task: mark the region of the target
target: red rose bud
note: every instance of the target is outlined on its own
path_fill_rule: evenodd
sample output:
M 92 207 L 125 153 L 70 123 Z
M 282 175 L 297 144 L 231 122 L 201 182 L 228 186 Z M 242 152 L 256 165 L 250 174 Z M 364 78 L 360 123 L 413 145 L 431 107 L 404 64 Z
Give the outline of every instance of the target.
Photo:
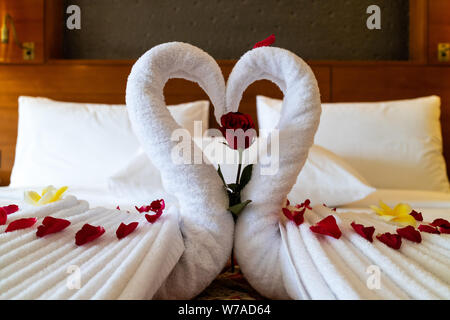
M 55 218 L 48 216 L 44 218 L 44 219 L 41 226 L 39 226 L 37 231 L 36 234 L 38 237 L 42 237 L 46 235 L 56 233 L 61 231 L 68 227 L 71 223 L 69 220 Z
M 28 228 L 32 226 L 37 222 L 37 218 L 22 218 L 24 219 L 19 219 L 14 221 L 10 223 L 5 231 L 6 232 L 11 232 L 17 230 Z
M 397 234 L 401 236 L 403 238 L 412 241 L 412 242 L 421 243 L 422 240 L 420 232 L 415 229 L 415 228 L 411 226 L 407 226 L 407 227 L 397 229 Z
M 386 245 L 391 248 L 394 249 L 398 250 L 401 246 L 402 241 L 400 236 L 396 234 L 392 234 L 388 232 L 387 233 L 381 234 L 376 236 L 376 237 L 378 240 Z
M 375 231 L 375 229 L 373 226 L 367 227 L 365 227 L 361 224 L 357 224 L 354 222 L 352 222 L 351 225 L 354 230 L 362 237 L 369 241 L 369 242 L 373 242 L 373 235 Z
M 75 241 L 76 245 L 80 246 L 92 241 L 98 238 L 104 234 L 105 230 L 102 226 L 98 226 L 96 227 L 89 224 L 85 224 L 76 234 L 75 237 Z
M 417 221 L 423 221 L 423 218 L 422 213 L 418 212 L 414 210 L 409 214 Z
M 334 217 L 334 216 L 330 215 L 317 223 L 315 226 L 311 226 L 310 229 L 312 231 L 319 234 L 331 236 L 332 237 L 338 239 L 340 238 L 342 234 L 338 226 Z
M 256 43 L 253 48 L 253 49 L 256 48 L 266 46 L 268 46 L 272 45 L 275 41 L 275 35 L 273 34 L 271 35 L 265 39 Z
M 304 221 L 304 218 L 305 208 L 299 211 L 293 211 L 293 212 L 286 208 L 282 208 L 283 213 L 286 217 L 288 219 L 294 222 L 297 226 L 301 225 Z
M 434 234 L 438 234 L 440 233 L 438 229 L 435 227 L 428 225 L 421 224 L 418 228 L 419 231 L 421 232 L 425 232 Z
M 130 234 L 137 228 L 138 224 L 138 222 L 131 222 L 131 223 L 127 225 L 128 224 L 121 223 L 117 230 L 116 231 L 116 235 L 119 240 L 125 237 Z
M 253 142 L 256 135 L 255 126 L 252 119 L 250 115 L 237 112 L 229 112 L 221 117 L 221 125 L 220 130 L 227 141 L 228 145 L 234 150 L 241 149 L 245 149 L 249 147 Z

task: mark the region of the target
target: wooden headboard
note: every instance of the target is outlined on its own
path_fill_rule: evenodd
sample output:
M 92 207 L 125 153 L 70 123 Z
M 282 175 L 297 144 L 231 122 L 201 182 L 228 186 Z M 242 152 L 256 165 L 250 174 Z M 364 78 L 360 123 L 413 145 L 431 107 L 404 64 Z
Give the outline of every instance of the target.
M 124 104 L 124 96 L 127 77 L 134 61 L 93 61 L 53 60 L 41 65 L 0 65 L 0 149 L 1 153 L 0 174 L 0 185 L 8 185 L 11 171 L 13 165 L 17 132 L 17 99 L 19 95 L 42 96 L 65 101 Z M 447 168 L 450 168 L 450 66 L 435 66 L 412 62 L 312 62 L 311 66 L 318 81 L 323 102 L 339 102 L 374 101 L 411 98 L 434 94 L 439 95 L 442 99 L 442 111 L 441 120 L 444 139 L 444 154 L 447 160 Z M 173 79 L 165 87 L 166 104 L 174 104 L 207 98 L 203 91 L 195 84 L 183 80 Z M 251 114 L 256 122 L 256 95 L 260 94 L 282 99 L 282 94 L 275 85 L 267 81 L 258 81 L 249 87 L 244 94 L 239 111 Z M 236 61 L 218 61 L 226 78 Z M 211 127 L 217 127 L 211 111 L 210 122 Z

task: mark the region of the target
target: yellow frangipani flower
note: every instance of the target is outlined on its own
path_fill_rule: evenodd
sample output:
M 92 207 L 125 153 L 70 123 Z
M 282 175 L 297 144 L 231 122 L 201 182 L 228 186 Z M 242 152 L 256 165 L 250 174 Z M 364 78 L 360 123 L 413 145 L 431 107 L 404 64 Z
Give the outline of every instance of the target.
M 412 208 L 407 204 L 400 203 L 396 205 L 393 209 L 380 200 L 379 203 L 380 207 L 374 206 L 369 207 L 378 214 L 383 220 L 394 222 L 403 225 L 407 225 L 416 226 L 416 220 L 410 215 Z
M 42 190 L 41 195 L 34 191 L 25 191 L 24 196 L 24 200 L 31 205 L 38 206 L 47 204 L 61 200 L 63 193 L 68 189 L 67 185 L 58 189 L 50 185 Z

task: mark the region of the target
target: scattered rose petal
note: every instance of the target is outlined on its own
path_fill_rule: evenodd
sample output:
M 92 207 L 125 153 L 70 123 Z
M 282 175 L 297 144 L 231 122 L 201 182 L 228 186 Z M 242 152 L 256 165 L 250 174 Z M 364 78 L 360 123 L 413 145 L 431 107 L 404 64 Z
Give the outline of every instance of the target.
M 407 227 L 397 229 L 397 234 L 401 236 L 403 238 L 412 241 L 412 242 L 421 243 L 422 240 L 420 232 L 415 229 L 415 228 L 411 226 L 407 226 Z
M 5 210 L 1 209 L 0 210 L 0 225 L 5 225 L 7 220 L 7 214 Z
M 352 222 L 351 225 L 354 230 L 361 236 L 370 242 L 373 242 L 373 235 L 375 231 L 375 229 L 373 226 L 367 227 L 365 227 L 361 224 L 357 224 L 354 222 Z
M 312 208 L 310 206 L 311 201 L 308 199 L 306 199 L 303 203 L 299 204 L 298 204 L 295 206 L 297 209 L 306 208 L 310 210 L 312 210 Z
M 37 231 L 36 234 L 38 237 L 42 237 L 47 235 L 50 234 L 56 233 L 61 231 L 68 227 L 71 223 L 70 221 L 63 219 L 54 218 L 49 216 L 46 216 L 42 222 L 42 225 L 39 226 Z
M 143 206 L 139 208 L 136 205 L 135 207 L 138 212 L 142 213 L 152 211 L 156 213 L 162 213 L 162 212 L 165 208 L 165 203 L 163 199 L 158 200 L 152 201 L 152 203 L 148 206 Z
M 117 210 L 121 210 L 119 206 L 116 207 Z
M 412 210 L 410 214 L 416 221 L 423 221 L 423 217 L 421 212 L 418 212 L 414 210 Z
M 286 217 L 288 219 L 294 222 L 297 226 L 301 225 L 304 221 L 304 218 L 305 208 L 299 211 L 290 211 L 290 210 L 286 208 L 282 208 L 283 213 Z
M 117 230 L 116 231 L 116 235 L 119 240 L 125 237 L 134 231 L 137 227 L 139 223 L 137 222 L 132 222 L 127 225 L 128 224 L 121 223 Z
M 450 222 L 447 221 L 447 220 L 440 218 L 436 219 L 431 223 L 432 226 L 437 227 L 443 227 L 450 228 Z
M 11 232 L 17 230 L 28 228 L 32 226 L 37 222 L 37 218 L 23 218 L 11 222 L 8 226 L 5 232 Z
M 7 215 L 17 212 L 19 209 L 19 207 L 17 205 L 13 204 L 11 205 L 0 207 L 0 209 L 1 209 L 5 211 Z
M 449 227 L 441 226 L 443 227 L 439 227 L 439 229 L 440 233 L 445 234 L 450 234 L 450 229 Z
M 418 228 L 419 231 L 421 232 L 425 232 L 434 234 L 438 234 L 440 233 L 438 229 L 435 227 L 428 225 L 421 224 Z
M 316 233 L 326 235 L 339 239 L 342 234 L 338 226 L 334 217 L 334 216 L 330 215 L 325 218 L 317 223 L 316 224 L 316 225 L 310 227 L 310 230 Z
M 101 226 L 96 227 L 89 224 L 85 224 L 76 234 L 75 237 L 75 241 L 76 245 L 80 246 L 87 243 L 92 241 L 98 238 L 105 233 L 105 229 Z
M 289 206 L 290 206 L 290 202 L 289 199 L 286 199 L 286 207 Z
M 402 241 L 400 236 L 396 234 L 392 234 L 388 232 L 385 232 L 387 233 L 377 235 L 376 238 L 383 243 L 389 247 L 394 249 L 398 250 L 401 246 Z
M 153 215 L 146 214 L 145 217 L 146 218 L 148 222 L 152 223 L 152 224 L 156 222 L 162 214 L 162 212 L 158 213 L 157 213 Z
M 261 47 L 268 46 L 272 45 L 275 41 L 275 35 L 273 34 L 271 35 L 265 39 L 256 43 L 253 48 L 256 48 Z

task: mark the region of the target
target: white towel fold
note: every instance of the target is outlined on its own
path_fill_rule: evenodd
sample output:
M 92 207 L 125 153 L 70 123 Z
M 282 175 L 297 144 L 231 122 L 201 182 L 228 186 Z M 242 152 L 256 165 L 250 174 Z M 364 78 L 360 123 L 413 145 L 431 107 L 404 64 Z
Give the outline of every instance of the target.
M 178 225 L 177 207 L 170 207 L 155 224 L 148 223 L 143 214 L 101 208 L 89 209 L 86 201 L 78 201 L 74 196 L 69 196 L 55 203 L 40 207 L 22 210 L 7 217 L 12 221 L 19 218 L 34 217 L 39 221 L 31 228 L 4 233 L 4 225 L 0 231 L 0 299 L 149 299 L 153 297 L 176 264 L 185 249 Z M 63 231 L 40 238 L 36 236 L 37 227 L 46 216 L 68 219 L 72 224 Z M 104 235 L 92 242 L 81 246 L 75 245 L 75 234 L 86 223 L 96 226 L 103 226 L 106 230 Z M 139 222 L 138 228 L 128 236 L 120 240 L 117 239 L 115 232 L 121 223 L 135 222 Z M 79 287 L 75 284 L 79 278 Z

